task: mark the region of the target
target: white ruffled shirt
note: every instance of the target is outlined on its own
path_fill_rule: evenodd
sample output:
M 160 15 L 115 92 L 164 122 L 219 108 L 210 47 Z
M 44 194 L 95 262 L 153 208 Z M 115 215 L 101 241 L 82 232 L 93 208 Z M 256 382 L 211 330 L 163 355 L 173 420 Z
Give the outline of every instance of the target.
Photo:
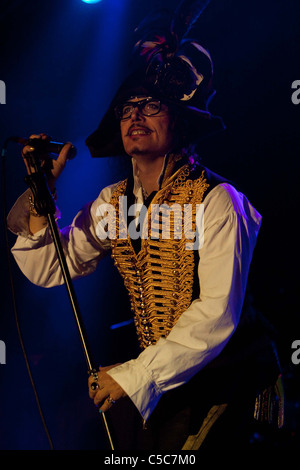
M 200 295 L 181 316 L 167 337 L 148 347 L 137 357 L 110 370 L 108 374 L 116 380 L 131 399 L 145 420 L 147 420 L 157 404 L 163 393 L 185 383 L 221 352 L 234 332 L 239 320 L 244 298 L 249 269 L 261 222 L 261 217 L 244 195 L 226 182 L 212 189 L 204 199 L 204 242 L 199 251 L 198 275 L 200 286 Z M 29 215 L 28 190 L 17 201 L 8 216 L 8 226 L 18 237 L 11 251 L 23 274 L 34 284 L 48 288 L 64 283 L 49 227 L 43 229 L 34 235 L 30 235 L 28 225 Z M 99 220 L 98 206 L 109 203 L 115 184 L 103 189 L 93 203 L 84 207 L 76 216 L 71 225 L 61 230 L 61 238 L 71 276 L 74 279 L 91 274 L 97 267 L 99 262 L 107 253 L 110 248 L 110 240 L 100 240 L 96 233 Z M 142 187 L 135 175 L 134 193 L 137 204 L 143 204 Z

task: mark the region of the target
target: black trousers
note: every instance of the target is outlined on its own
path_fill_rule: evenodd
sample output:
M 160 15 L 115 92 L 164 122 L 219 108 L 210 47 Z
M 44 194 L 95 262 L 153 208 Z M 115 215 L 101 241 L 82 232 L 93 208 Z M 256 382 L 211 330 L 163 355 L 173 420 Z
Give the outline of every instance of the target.
M 172 451 L 181 451 L 189 436 L 197 434 L 211 409 L 224 405 L 220 414 L 214 422 L 211 427 L 207 426 L 199 450 L 212 449 L 246 449 L 250 445 L 249 440 L 255 424 L 254 413 L 256 390 L 248 383 L 239 380 L 237 384 L 230 386 L 230 383 L 214 383 L 215 391 L 209 386 L 204 373 L 199 375 L 187 384 L 164 394 L 144 427 L 143 419 L 134 405 L 129 398 L 122 399 L 113 406 L 107 414 L 117 450 Z M 218 388 L 222 388 L 222 394 Z
M 144 427 L 142 418 L 138 411 L 129 398 L 121 399 L 106 413 L 116 445 L 116 450 L 167 450 L 180 451 L 189 436 L 197 434 L 212 407 L 227 405 L 223 411 L 210 429 L 201 445 L 200 449 L 213 449 L 246 448 L 249 440 L 249 435 L 255 424 L 254 417 L 255 398 L 262 390 L 275 383 L 280 373 L 280 369 L 274 349 L 273 343 L 265 333 L 258 334 L 259 326 L 255 323 L 251 330 L 247 327 L 244 334 L 234 335 L 220 355 L 184 385 L 164 394 Z

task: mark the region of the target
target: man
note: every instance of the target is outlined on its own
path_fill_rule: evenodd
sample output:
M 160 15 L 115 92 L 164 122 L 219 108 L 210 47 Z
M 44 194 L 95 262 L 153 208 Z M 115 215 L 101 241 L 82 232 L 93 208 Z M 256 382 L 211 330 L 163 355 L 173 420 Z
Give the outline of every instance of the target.
M 103 189 L 97 200 L 80 211 L 70 226 L 60 232 L 71 276 L 75 279 L 93 272 L 101 259 L 110 250 L 129 294 L 138 338 L 142 353 L 121 364 L 101 368 L 89 378 L 89 394 L 100 411 L 117 415 L 122 403 L 133 404 L 129 411 L 134 418 L 131 443 L 123 444 L 119 435 L 119 448 L 169 450 L 227 447 L 238 438 L 242 425 L 250 421 L 256 401 L 258 416 L 262 408 L 257 398 L 268 386 L 275 386 L 278 370 L 271 343 L 257 318 L 252 318 L 244 303 L 248 273 L 261 221 L 261 217 L 244 195 L 227 181 L 200 165 L 192 149 L 202 135 L 207 135 L 223 128 L 222 121 L 207 111 L 207 103 L 213 93 L 211 87 L 212 69 L 210 55 L 195 42 L 188 44 L 192 55 L 174 54 L 173 61 L 159 50 L 165 66 L 158 67 L 151 54 L 150 66 L 138 68 L 121 86 L 96 132 L 86 140 L 93 157 L 124 154 L 132 157 L 132 172 L 126 180 Z M 48 287 L 61 284 L 63 280 L 46 218 L 38 215 L 27 191 L 17 202 L 9 216 L 9 227 L 19 236 L 12 251 L 22 271 L 35 284 Z M 180 238 L 176 236 L 176 219 L 170 221 L 170 237 L 164 238 L 164 217 L 154 209 L 163 205 L 167 212 L 174 204 L 181 208 L 181 216 L 187 207 L 191 207 L 190 223 L 199 245 L 191 244 L 191 239 L 182 229 Z M 125 196 L 130 207 L 146 206 L 148 212 L 133 215 L 134 226 L 140 229 L 140 236 L 134 240 L 120 202 Z M 56 181 L 65 166 L 71 144 L 66 144 L 48 175 L 49 189 L 54 191 Z M 24 146 L 23 155 L 29 173 L 35 171 L 31 162 L 34 148 Z M 196 225 L 199 206 L 204 212 L 204 225 Z M 31 137 L 47 139 L 45 133 Z M 123 423 L 116 426 L 124 434 Z

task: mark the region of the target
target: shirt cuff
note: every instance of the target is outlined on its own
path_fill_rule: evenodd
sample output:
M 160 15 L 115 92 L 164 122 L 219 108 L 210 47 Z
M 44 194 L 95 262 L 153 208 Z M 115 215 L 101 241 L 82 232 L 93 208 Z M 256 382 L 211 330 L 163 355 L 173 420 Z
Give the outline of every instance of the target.
M 7 220 L 7 225 L 10 231 L 16 235 L 21 236 L 28 239 L 33 241 L 37 241 L 41 239 L 46 231 L 47 227 L 43 228 L 39 231 L 34 234 L 31 234 L 29 228 L 29 220 L 30 212 L 29 197 L 31 193 L 30 189 L 27 189 L 17 200 L 11 209 L 8 215 Z M 57 220 L 61 218 L 61 214 L 58 208 L 56 208 L 55 219 Z
M 162 395 L 162 393 L 143 364 L 141 360 L 138 358 L 126 362 L 111 369 L 107 372 L 124 390 L 135 405 L 145 421 L 148 419 Z M 128 379 L 130 376 L 130 382 Z

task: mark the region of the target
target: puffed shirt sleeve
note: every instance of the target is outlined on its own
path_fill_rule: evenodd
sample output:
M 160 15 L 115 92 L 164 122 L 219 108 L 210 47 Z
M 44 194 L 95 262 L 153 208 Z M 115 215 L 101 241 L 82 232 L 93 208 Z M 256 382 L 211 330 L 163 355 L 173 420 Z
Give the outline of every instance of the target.
M 139 410 L 144 420 L 148 419 L 162 395 L 166 392 L 185 383 L 221 352 L 234 332 L 239 321 L 244 298 L 248 274 L 253 252 L 261 222 L 261 216 L 251 205 L 245 196 L 226 183 L 215 186 L 204 200 L 204 242 L 199 251 L 198 273 L 200 288 L 200 295 L 182 315 L 166 338 L 160 338 L 156 344 L 148 347 L 136 358 L 109 370 L 108 374 L 116 380 L 125 391 Z
M 74 279 L 85 276 L 95 271 L 99 262 L 106 254 L 110 248 L 110 242 L 103 229 L 101 222 L 104 218 L 105 210 L 108 206 L 114 185 L 103 189 L 96 200 L 84 206 L 74 219 L 71 225 L 59 230 L 60 238 L 71 278 Z M 16 242 L 11 251 L 19 267 L 23 273 L 32 283 L 44 287 L 51 287 L 63 284 L 64 279 L 60 268 L 49 225 L 33 235 L 29 232 L 29 214 L 28 189 L 16 202 L 8 215 L 8 228 L 18 236 Z M 57 209 L 56 218 L 60 215 Z

